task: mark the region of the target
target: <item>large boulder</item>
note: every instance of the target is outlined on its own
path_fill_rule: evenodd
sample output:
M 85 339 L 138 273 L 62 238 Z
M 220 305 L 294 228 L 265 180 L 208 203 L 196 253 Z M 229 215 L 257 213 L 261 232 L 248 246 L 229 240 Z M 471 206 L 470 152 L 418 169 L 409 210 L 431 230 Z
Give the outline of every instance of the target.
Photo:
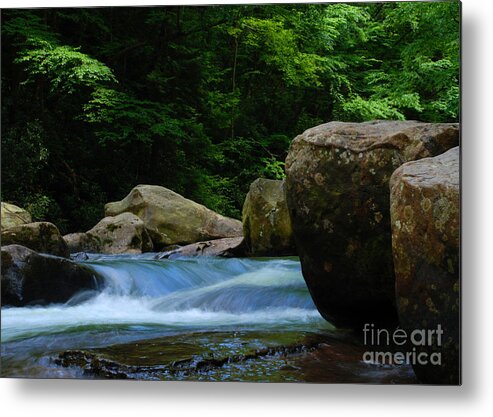
M 459 149 L 455 148 L 439 156 L 405 164 L 395 171 L 390 180 L 391 201 L 392 244 L 396 278 L 396 289 L 398 312 L 401 327 L 409 333 L 416 329 L 434 330 L 432 342 L 428 341 L 424 346 L 414 346 L 419 353 L 425 352 L 429 359 L 433 353 L 440 355 L 440 365 L 434 364 L 429 360 L 427 364 L 412 364 L 416 374 L 422 382 L 441 384 L 458 384 L 460 380 L 460 204 Z
M 435 124 L 410 121 L 374 121 L 362 123 L 331 122 L 307 130 L 292 142 L 286 162 L 286 193 L 297 249 L 301 259 L 303 274 L 315 303 L 321 314 L 335 325 L 359 328 L 365 323 L 392 325 L 397 323 L 394 288 L 395 281 L 391 245 L 389 190 L 388 182 L 393 171 L 405 162 L 439 154 L 457 145 L 459 140 L 459 124 Z
M 243 231 L 246 249 L 250 255 L 263 256 L 292 255 L 296 253 L 293 236 L 291 223 L 285 197 L 285 185 L 284 181 L 274 180 L 259 178 L 251 184 L 243 206 Z
M 102 279 L 89 268 L 66 259 L 49 255 L 39 254 L 28 248 L 18 245 L 9 245 L 1 247 L 1 300 L 2 306 L 20 306 L 37 304 L 42 305 L 52 303 L 62 303 L 67 301 L 78 292 L 96 290 L 102 283 Z
M 105 212 L 107 216 L 115 216 L 124 212 L 130 212 L 138 216 L 144 223 L 157 249 L 174 244 L 188 244 L 204 240 L 217 239 L 227 237 L 242 237 L 242 225 L 240 221 L 225 217 L 166 188 L 160 186 L 146 185 L 137 185 L 122 201 L 105 204 Z
M 1 230 L 20 225 L 27 223 L 31 223 L 32 221 L 31 215 L 25 210 L 19 207 L 9 203 L 1 202 Z
M 68 247 L 58 229 L 54 224 L 47 222 L 33 222 L 12 227 L 2 230 L 1 235 L 2 245 L 10 245 L 15 244 L 27 247 L 35 251 L 50 254 L 57 256 L 68 257 L 69 253 Z
M 80 252 L 86 252 L 112 254 L 131 253 L 137 254 L 152 251 L 153 247 L 152 241 L 146 229 L 142 220 L 138 217 L 131 213 L 125 212 L 113 217 L 109 216 L 104 218 L 96 225 L 86 233 L 75 233 L 64 236 L 71 253 Z

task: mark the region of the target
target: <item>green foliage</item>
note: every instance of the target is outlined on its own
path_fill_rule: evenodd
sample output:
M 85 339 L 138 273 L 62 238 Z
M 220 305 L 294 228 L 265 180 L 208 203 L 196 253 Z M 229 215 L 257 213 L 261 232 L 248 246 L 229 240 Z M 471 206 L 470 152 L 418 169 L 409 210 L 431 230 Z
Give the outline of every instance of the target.
M 285 27 L 286 22 L 269 19 L 261 19 L 249 17 L 242 20 L 240 26 L 244 35 L 243 43 L 250 49 L 261 50 L 260 59 L 269 66 L 272 66 L 281 72 L 284 80 L 288 86 L 321 86 L 318 75 L 322 68 L 325 58 L 316 54 L 301 51 L 298 45 L 298 39 L 294 31 Z
M 396 109 L 398 108 L 392 101 L 387 98 L 381 99 L 373 99 L 375 98 L 365 99 L 356 94 L 354 98 L 350 99 L 342 104 L 342 108 L 344 113 L 344 119 L 358 122 L 363 121 L 377 119 L 385 119 L 404 120 L 405 118 L 403 114 Z
M 83 106 L 84 112 L 83 116 L 86 121 L 97 125 L 96 135 L 103 146 L 112 146 L 134 142 L 140 142 L 144 144 L 152 143 L 154 135 L 161 136 L 170 136 L 182 137 L 186 135 L 183 128 L 184 122 L 169 117 L 170 110 L 168 106 L 155 102 L 145 100 L 138 100 L 125 93 L 105 88 L 98 88 L 93 93 L 89 102 Z
M 148 183 L 165 186 L 224 214 L 238 218 L 250 183 L 259 176 L 276 179 L 284 178 L 284 162 L 291 140 L 306 129 L 331 120 L 411 119 L 438 122 L 459 120 L 459 2 L 425 2 L 244 5 L 221 7 L 173 7 L 13 10 L 2 10 L 2 198 L 32 209 L 36 219 L 51 220 L 65 231 L 88 230 L 102 217 L 105 202 L 122 198 L 135 184 Z
M 365 78 L 367 85 L 366 92 L 372 100 L 378 100 L 402 114 L 406 118 L 410 117 L 430 121 L 453 121 L 458 119 L 459 89 L 459 2 L 423 3 L 406 2 L 381 5 L 384 18 L 373 23 L 374 31 L 383 37 L 385 47 L 375 54 L 378 64 Z
M 44 142 L 45 132 L 39 120 L 28 121 L 24 126 L 17 126 L 6 131 L 2 136 L 2 147 L 8 150 L 9 154 L 9 158 L 3 158 L 2 163 L 2 182 L 4 192 L 6 186 L 9 193 L 15 193 L 15 189 L 19 187 L 23 192 L 34 186 L 34 181 L 46 165 L 49 155 L 49 151 Z M 22 164 L 18 163 L 22 160 Z
M 8 19 L 4 19 L 2 22 L 2 35 L 8 38 L 13 45 L 24 47 L 28 44 L 30 40 L 38 39 L 39 40 L 44 40 L 48 42 L 57 42 L 58 36 L 56 33 L 52 32 L 42 17 L 33 10 L 8 10 Z
M 16 63 L 23 64 L 28 76 L 25 83 L 32 82 L 38 77 L 46 77 L 50 82 L 50 89 L 51 93 L 58 92 L 74 93 L 84 86 L 89 87 L 93 87 L 105 82 L 116 81 L 110 69 L 99 61 L 88 56 L 80 52 L 79 48 L 75 48 L 64 45 L 60 46 L 44 40 L 34 38 L 27 41 L 32 49 L 24 50 L 14 62 Z
M 236 203 L 236 199 L 243 197 L 243 194 L 239 195 L 233 195 L 232 190 L 238 190 L 238 184 L 236 184 L 234 178 L 222 177 L 218 175 L 210 175 L 203 173 L 198 175 L 198 181 L 196 185 L 196 191 L 197 199 L 200 199 L 202 203 L 213 210 L 233 218 L 241 218 L 241 211 Z
M 53 199 L 48 196 L 40 194 L 30 194 L 24 204 L 25 208 L 31 215 L 34 221 L 39 221 L 49 219 L 53 210 L 57 210 L 57 204 Z
M 285 178 L 284 167 L 285 163 L 278 160 L 273 157 L 268 158 L 262 158 L 261 160 L 265 167 L 260 171 L 263 177 L 277 180 L 281 180 Z
M 50 80 L 50 92 L 61 92 L 74 93 L 83 86 L 94 87 L 102 83 L 111 82 L 117 82 L 111 70 L 101 62 L 81 52 L 81 48 L 58 44 L 58 35 L 51 32 L 49 26 L 43 23 L 40 17 L 29 11 L 24 14 L 19 11 L 13 11 L 15 17 L 5 23 L 3 34 L 12 39 L 16 45 L 22 46 L 13 62 L 21 65 L 28 76 L 22 83 L 26 84 L 39 78 Z

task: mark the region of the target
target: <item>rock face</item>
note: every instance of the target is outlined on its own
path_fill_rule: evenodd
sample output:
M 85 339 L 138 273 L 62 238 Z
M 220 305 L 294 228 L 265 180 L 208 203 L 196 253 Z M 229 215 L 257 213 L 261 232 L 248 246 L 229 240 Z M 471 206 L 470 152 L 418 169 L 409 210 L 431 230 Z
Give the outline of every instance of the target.
M 12 204 L 1 202 L 1 229 L 3 230 L 9 228 L 27 223 L 31 223 L 32 221 L 31 215 L 25 210 L 19 207 Z
M 429 357 L 434 351 L 441 354 L 441 365 L 413 365 L 416 375 L 424 383 L 456 384 L 460 383 L 460 283 L 459 279 L 460 267 L 460 200 L 459 177 L 459 149 L 455 148 L 439 156 L 405 164 L 395 171 L 390 180 L 391 194 L 391 209 L 392 241 L 396 278 L 396 290 L 398 311 L 401 327 L 409 332 L 415 329 L 436 329 L 440 325 L 443 332 L 440 341 L 435 334 L 432 345 L 417 346 L 418 352 L 426 352 Z
M 156 256 L 158 259 L 169 258 L 201 256 L 213 256 L 228 257 L 241 256 L 244 254 L 243 243 L 243 237 L 238 237 L 236 238 L 226 238 L 206 241 L 198 242 L 161 253 Z
M 2 306 L 20 306 L 38 304 L 59 303 L 68 301 L 72 296 L 81 291 L 96 290 L 102 283 L 101 279 L 91 269 L 73 262 L 67 259 L 48 255 L 39 254 L 25 247 L 18 245 L 9 245 L 1 248 L 1 298 Z
M 293 140 L 286 162 L 286 193 L 297 249 L 301 259 L 303 274 L 316 306 L 324 317 L 338 326 L 350 326 L 359 329 L 365 323 L 396 324 L 397 316 L 395 308 L 394 273 L 391 246 L 389 190 L 388 182 L 393 171 L 405 162 L 439 154 L 457 145 L 459 140 L 459 124 L 433 124 L 417 122 L 374 121 L 363 123 L 332 122 L 309 129 Z
M 247 251 L 250 255 L 259 256 L 291 255 L 296 254 L 291 223 L 285 197 L 285 185 L 284 181 L 271 180 L 259 178 L 250 185 L 250 189 L 246 197 L 243 209 L 243 232 L 245 239 L 245 244 Z
M 64 236 L 71 253 L 80 252 L 86 252 L 112 254 L 131 253 L 140 254 L 138 253 L 153 251 L 153 246 L 152 241 L 141 219 L 133 214 L 125 212 L 113 217 L 106 217 L 90 230 L 85 233 L 75 233 Z
M 134 188 L 122 201 L 105 204 L 105 212 L 107 216 L 115 216 L 124 212 L 130 212 L 141 218 L 152 239 L 157 250 L 167 245 L 178 244 L 187 244 L 205 240 L 217 239 L 227 237 L 242 237 L 242 225 L 240 221 L 225 217 L 164 187 L 149 185 L 139 185 Z
M 68 247 L 71 254 L 77 253 L 79 252 L 100 253 L 101 249 L 101 244 L 100 240 L 87 233 L 83 232 L 78 232 L 65 235 L 63 237 Z
M 2 245 L 10 245 L 15 244 L 24 246 L 38 252 L 51 254 L 56 256 L 69 257 L 69 252 L 68 247 L 58 229 L 54 224 L 47 222 L 34 222 L 11 227 L 1 232 Z

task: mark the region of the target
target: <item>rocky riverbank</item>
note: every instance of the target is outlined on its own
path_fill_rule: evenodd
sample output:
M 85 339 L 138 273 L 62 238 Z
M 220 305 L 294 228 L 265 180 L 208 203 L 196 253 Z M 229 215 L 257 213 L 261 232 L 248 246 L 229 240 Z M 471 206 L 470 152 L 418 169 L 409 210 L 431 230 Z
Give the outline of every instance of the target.
M 55 225 L 45 222 L 33 222 L 29 213 L 18 207 L 2 202 L 2 246 L 2 280 L 2 305 L 20 305 L 64 302 L 81 290 L 92 290 L 99 284 L 96 276 L 67 259 L 69 253 L 136 254 L 156 251 L 155 259 L 170 259 L 197 256 L 246 257 L 299 254 L 304 278 L 317 308 L 324 318 L 339 327 L 362 332 L 365 323 L 392 330 L 399 326 L 407 331 L 441 328 L 444 332 L 443 341 L 433 337 L 428 346 L 418 346 L 417 353 L 441 352 L 443 361 L 439 366 L 413 365 L 420 382 L 454 384 L 460 382 L 460 249 L 459 126 L 455 124 L 374 121 L 363 123 L 332 122 L 309 129 L 294 139 L 286 158 L 286 181 L 259 179 L 252 183 L 244 204 L 242 222 L 225 217 L 166 188 L 153 185 L 137 185 L 123 200 L 105 205 L 105 217 L 90 230 L 61 236 Z M 76 360 L 84 362 L 84 367 L 95 368 L 95 363 L 101 363 L 100 352 L 85 351 L 60 357 L 60 361 Z M 167 364 L 170 376 L 174 368 Z M 105 364 L 114 359 L 104 357 Z

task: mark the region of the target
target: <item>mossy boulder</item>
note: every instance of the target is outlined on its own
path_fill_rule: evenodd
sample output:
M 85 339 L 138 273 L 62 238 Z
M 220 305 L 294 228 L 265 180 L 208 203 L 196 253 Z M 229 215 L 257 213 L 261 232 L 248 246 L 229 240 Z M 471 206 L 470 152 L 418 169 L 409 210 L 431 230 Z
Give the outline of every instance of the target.
M 25 210 L 15 205 L 3 202 L 1 202 L 1 230 L 28 223 L 31 223 L 32 221 L 31 215 Z
M 251 255 L 256 256 L 269 256 L 292 255 L 296 253 L 292 231 L 292 227 L 285 196 L 285 185 L 284 181 L 274 180 L 259 178 L 251 184 L 243 206 L 243 227 L 244 241 L 247 252 Z
M 81 291 L 93 291 L 103 284 L 102 279 L 88 267 L 81 265 L 64 258 L 41 254 L 20 245 L 10 245 L 1 247 L 1 300 L 2 306 L 8 306 L 43 305 L 51 303 L 64 303 Z
M 436 124 L 411 121 L 375 121 L 362 123 L 331 122 L 307 130 L 292 142 L 286 161 L 286 195 L 298 253 L 301 259 L 303 274 L 315 303 L 321 314 L 335 325 L 359 328 L 366 322 L 393 325 L 397 323 L 394 287 L 395 281 L 391 245 L 389 189 L 388 183 L 393 171 L 405 162 L 440 154 L 457 145 L 459 140 L 459 124 Z
M 130 253 L 138 254 L 144 252 L 148 252 L 153 250 L 153 246 L 152 241 L 141 219 L 133 214 L 125 212 L 113 217 L 109 216 L 104 218 L 90 230 L 84 233 L 75 233 L 64 236 L 71 253 L 83 252 L 113 254 Z
M 227 237 L 242 237 L 242 225 L 240 221 L 223 216 L 164 187 L 151 185 L 137 185 L 122 201 L 105 204 L 105 216 L 114 216 L 126 212 L 132 213 L 139 217 L 143 222 L 152 239 L 157 250 L 169 245 L 177 244 L 182 245 L 205 240 L 217 239 Z
M 436 334 L 431 344 L 416 347 L 419 353 L 426 352 L 429 358 L 433 352 L 439 353 L 441 357 L 441 366 L 429 363 L 425 365 L 412 364 L 416 374 L 422 382 L 441 384 L 458 384 L 460 380 L 460 204 L 459 150 L 457 147 L 439 156 L 406 163 L 394 172 L 390 180 L 391 202 L 392 246 L 396 278 L 396 293 L 399 318 L 401 327 L 409 332 L 415 329 L 435 330 L 439 325 L 444 333 L 439 340 Z
M 15 244 L 27 247 L 38 252 L 51 254 L 56 256 L 69 257 L 69 252 L 68 247 L 58 229 L 54 224 L 47 222 L 34 222 L 11 227 L 2 231 L 1 235 L 2 245 L 10 245 Z

